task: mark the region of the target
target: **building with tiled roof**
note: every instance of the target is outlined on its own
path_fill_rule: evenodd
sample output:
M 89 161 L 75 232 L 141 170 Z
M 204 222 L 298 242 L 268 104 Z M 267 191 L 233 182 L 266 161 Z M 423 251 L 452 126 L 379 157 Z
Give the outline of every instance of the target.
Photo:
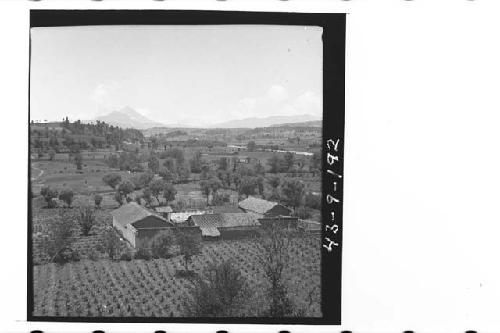
M 193 215 L 189 218 L 188 223 L 190 225 L 199 227 L 204 237 L 215 237 L 232 238 L 257 235 L 260 224 L 254 216 L 244 213 L 215 213 L 213 214 Z
M 113 227 L 119 231 L 123 236 L 134 248 L 149 247 L 149 242 L 154 236 L 160 232 L 172 232 L 173 224 L 162 217 L 148 210 L 135 202 L 130 202 L 111 212 L 113 219 Z
M 238 206 L 246 212 L 250 212 L 258 214 L 262 217 L 287 216 L 291 216 L 291 210 L 288 208 L 280 204 L 266 200 L 250 196 L 238 203 Z

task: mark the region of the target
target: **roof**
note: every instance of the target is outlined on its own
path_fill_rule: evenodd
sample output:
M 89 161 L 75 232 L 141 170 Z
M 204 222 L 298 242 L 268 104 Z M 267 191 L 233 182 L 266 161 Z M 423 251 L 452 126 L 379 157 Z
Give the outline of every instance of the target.
M 195 215 L 191 216 L 191 220 L 192 220 L 194 224 L 200 227 L 227 227 L 250 226 L 256 226 L 260 225 L 258 221 L 252 216 L 248 214 L 244 213 L 214 213 L 216 214 L 211 214 Z
M 188 211 L 171 213 L 170 220 L 171 218 L 171 221 L 178 223 L 187 221 L 188 218 L 193 215 L 201 215 L 206 213 L 206 211 L 198 210 L 196 211 Z
M 143 219 L 149 216 L 155 216 L 163 220 L 163 218 L 158 216 L 154 214 L 135 202 L 130 202 L 111 212 L 111 215 L 115 218 L 116 222 L 124 226 L 128 224 L 131 224 L 138 221 Z
M 156 212 L 161 213 L 169 213 L 173 212 L 172 208 L 169 206 L 159 206 L 161 207 L 156 207 L 155 210 Z
M 242 213 L 242 210 L 237 207 L 238 206 L 230 205 L 222 205 L 220 206 L 211 206 L 209 207 L 212 213 Z
M 239 201 L 239 206 L 247 211 L 251 211 L 256 213 L 263 214 L 270 210 L 272 208 L 277 205 L 277 203 L 257 198 L 250 196 L 249 197 L 240 202 Z

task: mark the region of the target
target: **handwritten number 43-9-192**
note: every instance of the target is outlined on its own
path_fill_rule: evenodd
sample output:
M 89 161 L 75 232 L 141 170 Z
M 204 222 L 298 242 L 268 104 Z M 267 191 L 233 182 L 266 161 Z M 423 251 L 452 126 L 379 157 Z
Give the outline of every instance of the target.
M 337 235 L 339 231 L 339 226 L 336 222 L 335 217 L 335 212 L 341 201 L 336 196 L 338 181 L 342 180 L 342 175 L 333 170 L 337 165 L 339 161 L 338 149 L 339 147 L 340 139 L 334 140 L 329 138 L 326 142 L 327 153 L 326 157 L 327 167 L 327 174 L 332 175 L 334 179 L 333 182 L 333 193 L 328 193 L 326 196 L 326 201 L 331 209 L 331 220 L 325 227 L 326 234 L 323 240 L 323 246 L 328 252 L 332 252 L 334 248 L 339 246 L 339 243 L 337 239 Z

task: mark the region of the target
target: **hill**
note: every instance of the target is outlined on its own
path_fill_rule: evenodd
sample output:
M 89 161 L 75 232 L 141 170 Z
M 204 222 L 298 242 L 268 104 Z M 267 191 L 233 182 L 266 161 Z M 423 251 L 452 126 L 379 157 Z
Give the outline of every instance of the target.
M 322 120 L 314 120 L 312 121 L 300 122 L 288 123 L 276 124 L 269 126 L 272 127 L 322 127 Z
M 233 120 L 212 125 L 211 128 L 248 128 L 267 127 L 272 126 L 275 124 L 282 124 L 304 122 L 314 121 L 318 121 L 318 117 L 316 116 L 304 114 L 305 115 L 285 116 L 279 116 L 257 117 L 253 117 Z

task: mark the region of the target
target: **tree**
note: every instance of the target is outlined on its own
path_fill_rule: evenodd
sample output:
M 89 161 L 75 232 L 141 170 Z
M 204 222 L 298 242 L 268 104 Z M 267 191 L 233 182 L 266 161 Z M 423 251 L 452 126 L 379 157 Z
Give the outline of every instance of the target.
M 219 160 L 219 164 L 218 168 L 225 171 L 229 169 L 229 159 L 226 157 L 221 157 Z
M 49 262 L 56 262 L 60 263 L 75 259 L 75 252 L 70 248 L 74 240 L 74 225 L 72 217 L 65 213 L 60 212 L 60 215 L 51 223 L 47 224 L 47 234 L 46 238 L 42 244 L 43 249 L 49 258 Z
M 121 182 L 121 178 L 122 179 L 120 175 L 115 173 L 111 173 L 104 176 L 102 180 L 103 180 L 103 182 L 112 188 L 115 189 L 117 185 Z
M 48 209 L 49 208 L 52 208 L 56 207 L 57 204 L 55 200 L 54 199 L 58 197 L 58 191 L 51 188 L 47 186 L 46 186 L 42 188 L 40 193 L 44 198 L 47 204 Z
M 114 259 L 120 250 L 121 244 L 120 240 L 115 231 L 111 228 L 109 228 L 102 233 L 99 242 L 98 248 L 109 256 L 110 259 Z
M 54 149 L 50 149 L 48 153 L 49 155 L 49 159 L 52 160 L 54 159 L 56 153 Z
M 168 203 L 175 200 L 175 196 L 177 193 L 177 192 L 174 186 L 170 183 L 165 183 L 164 187 L 163 188 L 163 195 L 167 203 Z
M 148 167 L 153 173 L 157 174 L 159 171 L 160 163 L 159 165 L 159 160 L 156 155 L 152 155 L 148 160 Z
M 286 152 L 284 156 L 284 162 L 283 164 L 286 169 L 286 171 L 292 171 L 295 161 L 294 154 L 290 152 Z
M 145 187 L 147 188 L 144 188 L 142 196 L 148 206 L 150 206 L 151 205 L 152 197 L 151 189 L 149 187 Z
M 191 288 L 192 300 L 189 308 L 189 315 L 196 317 L 234 317 L 241 316 L 244 312 L 244 306 L 251 295 L 246 279 L 231 261 L 226 261 L 218 265 L 210 264 L 204 271 L 202 276 L 195 280 Z
M 222 189 L 222 183 L 220 179 L 215 177 L 212 177 L 209 181 L 209 185 L 211 190 L 213 194 L 216 194 L 221 187 Z
M 65 189 L 67 190 L 63 190 L 59 195 L 59 199 L 63 201 L 67 206 L 69 209 L 71 206 L 71 204 L 73 200 L 74 194 L 72 190 Z
M 268 179 L 268 183 L 271 185 L 272 189 L 277 189 L 279 186 L 281 181 L 279 177 L 269 177 Z
M 203 164 L 202 155 L 200 151 L 197 151 L 189 162 L 190 166 L 190 172 L 195 173 L 199 173 L 202 171 L 201 168 Z
M 207 206 L 209 202 L 209 196 L 211 192 L 211 187 L 209 181 L 205 180 L 204 180 L 200 182 L 200 189 L 203 195 L 205 195 L 207 199 Z
M 311 171 L 315 174 L 316 172 L 321 170 L 321 153 L 316 151 L 313 154 L 310 161 L 310 171 Z
M 264 191 L 264 178 L 261 176 L 260 176 L 256 178 L 257 186 L 258 191 L 260 195 L 263 195 Z
M 255 174 L 263 176 L 264 174 L 265 176 L 265 170 L 264 166 L 263 166 L 259 163 L 257 164 L 256 164 L 254 168 Z
M 315 195 L 311 193 L 308 193 L 305 197 L 305 206 L 306 206 L 313 209 L 321 209 L 321 196 L 319 195 Z
M 123 204 L 123 199 L 121 195 L 117 190 L 114 195 L 114 199 L 117 201 L 120 206 Z
M 249 141 L 247 144 L 247 150 L 250 152 L 255 151 L 256 145 L 257 144 L 253 141 Z
M 181 164 L 180 164 L 177 169 L 177 173 L 179 177 L 179 181 L 183 182 L 187 181 L 190 177 L 190 169 L 185 166 Z
M 88 236 L 92 228 L 96 223 L 96 218 L 94 212 L 94 210 L 90 207 L 81 207 L 77 214 L 77 221 L 80 227 L 81 231 L 84 236 Z
M 280 157 L 276 154 L 275 153 L 272 157 L 267 160 L 267 163 L 270 167 L 270 172 L 272 173 L 276 173 L 280 172 L 282 162 L 281 161 Z
M 185 266 L 185 271 L 188 271 L 188 265 L 191 260 L 193 256 L 199 254 L 201 251 L 201 245 L 198 238 L 196 236 L 188 234 L 179 230 L 176 235 L 176 239 L 180 249 L 180 253 L 183 257 Z
M 151 182 L 149 187 L 152 195 L 157 199 L 157 200 L 159 204 L 159 196 L 165 185 L 165 181 L 159 179 Z
M 168 232 L 164 231 L 165 232 L 161 232 L 154 236 L 150 243 L 151 254 L 153 258 L 168 258 L 172 257 L 171 248 L 174 242 L 172 235 Z
M 103 198 L 100 194 L 95 194 L 94 196 L 94 200 L 95 206 L 96 208 L 100 208 L 101 206 L 101 205 Z
M 208 176 L 209 171 L 210 173 L 210 168 L 208 164 L 203 164 L 201 167 L 201 177 L 202 179 L 206 179 Z
M 247 176 L 242 179 L 238 190 L 239 194 L 243 194 L 247 196 L 253 195 L 254 194 L 258 184 L 257 181 L 256 177 L 249 177 Z
M 173 183 L 178 183 L 180 178 L 180 176 L 175 170 L 163 169 L 164 170 L 160 171 L 160 175 L 163 179 L 165 181 Z
M 81 170 L 82 168 L 82 160 L 83 160 L 82 156 L 80 152 L 78 152 L 76 153 L 74 158 L 77 169 L 77 170 Z
M 133 183 L 131 181 L 125 180 L 118 185 L 117 191 L 120 195 L 123 198 L 127 199 L 128 195 L 134 191 L 135 187 Z
M 287 289 L 283 279 L 283 272 L 289 261 L 289 238 L 286 231 L 274 225 L 267 230 L 266 235 L 262 241 L 262 246 L 264 250 L 261 263 L 270 286 L 267 292 L 270 302 L 269 308 L 266 312 L 266 316 L 275 317 L 285 317 L 293 314 L 293 305 L 287 294 Z
M 286 180 L 281 187 L 282 192 L 285 197 L 284 199 L 287 204 L 295 209 L 295 207 L 299 206 L 304 195 L 304 185 L 301 181 L 295 180 Z
M 295 212 L 294 215 L 300 218 L 301 219 L 308 219 L 311 215 L 309 211 L 306 206 L 301 205 L 301 206 L 298 207 Z

